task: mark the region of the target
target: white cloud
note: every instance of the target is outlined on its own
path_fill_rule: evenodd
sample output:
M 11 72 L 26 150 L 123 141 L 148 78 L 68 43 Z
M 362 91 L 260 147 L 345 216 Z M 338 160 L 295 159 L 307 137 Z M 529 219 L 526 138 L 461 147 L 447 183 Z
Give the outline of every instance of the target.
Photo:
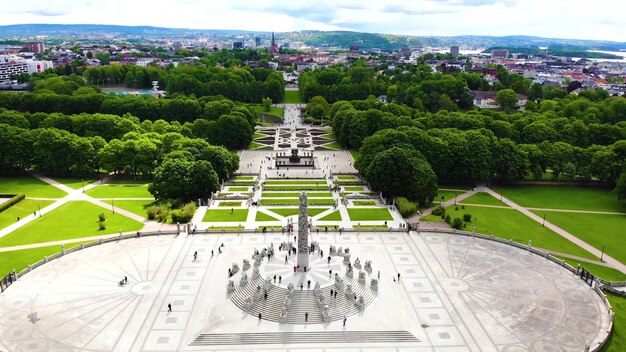
M 621 17 L 622 0 L 604 0 L 600 5 L 578 0 L 392 0 L 388 1 L 362 0 L 139 0 L 132 1 L 122 0 L 97 1 L 89 0 L 57 0 L 50 6 L 34 0 L 12 2 L 12 7 L 0 6 L 0 16 L 3 24 L 34 23 L 81 23 L 160 26 L 169 27 L 274 31 L 285 31 L 309 29 L 325 30 L 346 29 L 372 32 L 423 35 L 530 35 L 563 38 L 598 39 L 626 41 L 626 23 Z

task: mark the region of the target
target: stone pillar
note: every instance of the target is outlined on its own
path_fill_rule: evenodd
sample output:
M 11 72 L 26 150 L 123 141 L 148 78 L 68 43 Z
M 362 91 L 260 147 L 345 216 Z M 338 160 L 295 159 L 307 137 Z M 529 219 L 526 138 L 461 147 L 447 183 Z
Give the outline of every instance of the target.
M 309 266 L 309 248 L 308 234 L 309 228 L 308 223 L 307 196 L 305 191 L 302 191 L 300 197 L 300 204 L 298 222 L 298 231 L 297 246 L 298 250 L 297 255 L 297 264 L 300 268 L 300 270 L 304 270 L 304 268 Z

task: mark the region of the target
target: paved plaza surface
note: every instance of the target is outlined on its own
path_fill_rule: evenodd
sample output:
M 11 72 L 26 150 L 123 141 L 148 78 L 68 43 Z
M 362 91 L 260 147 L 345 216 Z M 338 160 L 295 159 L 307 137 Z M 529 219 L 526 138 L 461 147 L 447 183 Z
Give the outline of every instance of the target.
M 5 351 L 306 351 L 579 351 L 605 337 L 609 322 L 608 312 L 601 298 L 579 278 L 544 258 L 504 244 L 460 235 L 428 233 L 384 233 L 311 234 L 311 240 L 319 242 L 323 257 L 317 251 L 311 255 L 311 272 L 293 274 L 293 260 L 286 251 L 278 251 L 279 244 L 291 239 L 279 234 L 228 234 L 161 236 L 137 238 L 92 247 L 72 253 L 46 264 L 23 277 L 0 296 L 0 350 Z M 261 278 L 282 275 L 281 285 L 271 285 L 270 293 L 292 283 L 300 292 L 300 282 L 312 280 L 312 288 L 317 281 L 327 293 L 336 281 L 326 275 L 328 267 L 345 275 L 345 266 L 338 255 L 325 260 L 330 246 L 349 248 L 352 262 L 372 260 L 372 269 L 359 291 L 371 292 L 370 280 L 380 274 L 379 287 L 363 311 L 350 310 L 344 328 L 342 319 L 321 323 L 279 323 L 242 311 L 227 292 L 228 270 L 235 261 L 241 268 L 243 259 L 251 260 L 253 252 L 273 245 L 277 253 L 271 261 L 264 259 L 259 268 Z M 230 278 L 238 284 L 243 271 L 251 275 L 252 267 L 240 271 Z M 125 275 L 129 279 L 126 286 L 117 285 Z M 172 312 L 167 311 L 167 304 L 172 304 Z M 319 321 L 318 316 L 311 316 L 311 321 Z

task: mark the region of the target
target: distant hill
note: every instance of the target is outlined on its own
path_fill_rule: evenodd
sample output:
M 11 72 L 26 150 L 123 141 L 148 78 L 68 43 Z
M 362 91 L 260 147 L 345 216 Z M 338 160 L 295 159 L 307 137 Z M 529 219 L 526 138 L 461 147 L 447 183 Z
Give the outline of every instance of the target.
M 446 37 L 430 36 L 412 36 L 342 31 L 300 31 L 294 32 L 277 33 L 277 39 L 287 38 L 305 43 L 314 46 L 348 47 L 352 45 L 357 45 L 364 49 L 396 50 L 405 47 L 414 48 L 426 46 L 444 47 L 454 45 L 478 48 L 500 47 L 523 48 L 532 48 L 548 46 L 566 46 L 574 50 L 586 50 L 590 49 L 612 51 L 626 50 L 626 43 L 606 41 L 570 39 L 546 38 L 530 36 L 478 36 L 470 35 Z M 43 35 L 72 38 L 107 35 L 131 38 L 192 38 L 201 34 L 214 34 L 225 38 L 248 34 L 269 35 L 269 32 L 262 32 L 230 30 L 171 28 L 147 26 L 133 26 L 78 24 L 21 24 L 0 26 L 0 38 L 13 39 L 17 37 L 29 37 Z

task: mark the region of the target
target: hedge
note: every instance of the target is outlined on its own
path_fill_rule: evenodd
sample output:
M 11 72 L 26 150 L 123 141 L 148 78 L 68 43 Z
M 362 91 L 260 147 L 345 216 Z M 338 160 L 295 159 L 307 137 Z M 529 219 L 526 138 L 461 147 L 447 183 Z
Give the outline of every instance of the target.
M 25 194 L 15 194 L 17 195 L 9 194 L 0 194 L 0 198 L 9 197 L 11 198 L 7 201 L 0 204 L 0 212 L 1 212 L 20 202 L 21 200 L 25 199 Z

